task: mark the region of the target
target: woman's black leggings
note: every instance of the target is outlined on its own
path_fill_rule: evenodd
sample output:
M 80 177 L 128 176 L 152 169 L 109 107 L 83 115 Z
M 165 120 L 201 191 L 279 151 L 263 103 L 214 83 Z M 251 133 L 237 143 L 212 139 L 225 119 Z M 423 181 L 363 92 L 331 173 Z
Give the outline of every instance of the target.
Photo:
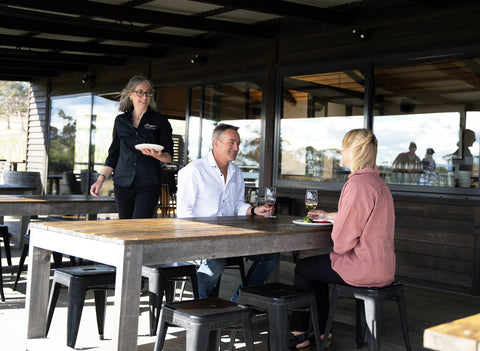
M 119 215 L 119 219 L 151 218 L 155 216 L 155 212 L 157 208 L 160 194 L 160 185 L 156 186 L 142 187 L 129 187 L 127 188 L 118 186 L 114 186 L 114 192 Z
M 298 262 L 295 268 L 295 275 L 294 286 L 307 290 L 314 290 L 317 304 L 319 319 L 320 330 L 323 331 L 325 327 L 328 316 L 329 308 L 329 283 L 345 283 L 343 279 L 332 269 L 331 265 L 330 254 L 322 255 L 305 258 Z M 309 313 L 298 311 L 294 311 L 291 322 L 291 329 L 297 331 L 308 331 L 309 327 Z

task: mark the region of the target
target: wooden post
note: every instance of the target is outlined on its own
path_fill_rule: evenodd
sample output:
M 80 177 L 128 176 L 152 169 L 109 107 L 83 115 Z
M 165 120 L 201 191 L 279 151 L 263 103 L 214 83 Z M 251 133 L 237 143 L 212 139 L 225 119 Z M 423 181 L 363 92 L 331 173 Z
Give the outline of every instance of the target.
M 473 266 L 472 287 L 472 294 L 480 297 L 480 203 L 475 200 L 474 209 L 473 226 L 474 234 L 473 260 L 472 264 Z
M 263 132 L 261 137 L 262 143 L 261 145 L 260 156 L 259 189 L 264 189 L 264 187 L 272 184 L 273 176 L 274 145 L 276 125 L 276 105 L 277 77 L 278 73 L 277 66 L 277 50 L 278 44 L 276 40 L 271 40 L 270 49 L 268 57 L 268 64 L 266 80 L 266 84 L 264 88 L 264 99 L 263 103 L 265 112 L 261 122 Z

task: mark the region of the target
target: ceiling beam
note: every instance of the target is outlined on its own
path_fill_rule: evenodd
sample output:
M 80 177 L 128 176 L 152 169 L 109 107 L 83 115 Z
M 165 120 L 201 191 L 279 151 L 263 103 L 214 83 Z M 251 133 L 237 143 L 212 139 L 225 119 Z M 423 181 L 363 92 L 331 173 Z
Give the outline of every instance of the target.
M 0 75 L 4 77 L 18 77 L 20 76 L 25 78 L 29 77 L 28 81 L 35 77 L 37 78 L 46 77 L 54 77 L 58 76 L 58 72 L 56 71 L 39 70 L 28 68 L 23 68 L 17 69 L 0 67 Z M 22 80 L 27 80 L 25 79 L 19 79 Z
M 164 50 L 160 49 L 135 47 L 131 46 L 110 45 L 106 44 L 100 44 L 89 42 L 84 42 L 38 38 L 33 37 L 6 35 L 0 34 L 0 45 L 11 46 L 17 48 L 25 48 L 48 49 L 58 51 L 83 52 L 90 53 L 129 56 L 152 57 L 160 58 L 164 56 Z
M 308 81 L 304 81 L 300 79 L 292 78 L 285 78 L 284 81 L 285 89 L 296 90 L 308 93 L 318 97 L 323 98 L 329 99 L 330 95 L 321 96 L 318 91 L 323 91 L 340 95 L 332 95 L 336 98 L 344 97 L 342 98 L 351 97 L 360 99 L 364 100 L 364 93 L 357 91 L 341 88 L 331 86 Z
M 342 25 L 350 23 L 352 19 L 352 13 L 339 12 L 313 6 L 311 6 L 279 0 L 266 0 L 262 1 L 252 0 L 195 0 L 195 1 L 212 4 L 259 12 L 274 14 L 281 16 L 294 17 L 324 22 L 328 22 Z
M 165 26 L 190 29 L 204 31 L 265 38 L 269 38 L 274 35 L 264 27 L 205 18 L 136 8 L 129 6 L 108 4 L 97 2 L 81 0 L 53 0 L 40 2 L 33 0 L 10 0 L 1 2 L 4 4 L 9 4 L 20 7 L 29 8 L 74 14 L 91 18 L 99 17 L 119 21 L 146 23 L 157 26 Z
M 124 62 L 122 58 L 90 55 L 65 54 L 61 53 L 42 52 L 27 50 L 0 49 L 0 58 L 20 60 L 27 61 L 46 62 L 59 63 L 82 64 L 111 65 L 120 65 Z
M 0 72 L 0 80 L 5 81 L 19 81 L 28 82 L 33 80 L 38 77 L 34 77 L 30 75 L 16 74 L 11 74 Z
M 63 71 L 76 71 L 80 72 L 88 70 L 88 64 L 77 64 L 61 62 L 43 62 L 35 60 L 20 60 L 16 58 L 4 58 L 0 56 L 0 68 L 13 68 L 22 69 L 26 67 L 29 68 L 33 68 L 37 70 L 56 71 L 60 70 Z
M 146 43 L 152 45 L 169 45 L 200 48 L 211 48 L 213 44 L 211 40 L 172 35 L 149 33 L 144 31 L 144 27 L 133 25 L 126 25 L 66 16 L 47 14 L 35 11 L 29 11 L 16 9 L 6 6 L 0 5 L 0 19 L 1 27 L 34 32 L 42 32 L 60 35 L 83 37 L 89 37 L 104 40 L 114 40 Z

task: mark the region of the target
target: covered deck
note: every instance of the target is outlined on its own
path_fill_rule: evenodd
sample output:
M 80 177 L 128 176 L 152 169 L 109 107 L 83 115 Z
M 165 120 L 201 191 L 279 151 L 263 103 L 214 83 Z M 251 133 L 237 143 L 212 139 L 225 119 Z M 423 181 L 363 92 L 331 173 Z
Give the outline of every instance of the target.
M 423 347 L 423 339 L 425 329 L 475 314 L 480 312 L 480 297 L 405 284 L 405 291 L 410 338 L 413 351 L 430 350 Z M 8 336 L 8 347 L 12 350 L 19 350 L 25 348 L 25 322 L 26 272 L 24 272 L 18 286 L 18 291 L 12 291 L 15 275 L 7 274 L 11 272 L 16 273 L 21 250 L 13 248 L 13 267 L 8 267 L 4 255 L 2 255 L 2 265 L 4 269 L 3 279 L 6 301 L 0 305 L 0 329 L 3 336 Z M 105 340 L 99 341 L 96 326 L 93 293 L 88 293 L 80 326 L 76 348 L 80 350 L 110 350 L 112 333 L 111 323 L 113 318 L 112 308 L 113 302 L 113 291 L 108 293 L 105 335 Z M 354 333 L 355 323 L 355 304 L 353 300 L 343 299 L 338 306 L 333 326 L 334 340 L 330 350 L 335 351 L 345 351 L 356 350 Z M 385 302 L 382 326 L 382 351 L 404 351 L 405 347 L 396 303 Z M 54 316 L 49 336 L 52 341 L 49 350 L 55 350 L 61 345 L 65 350 L 66 330 L 66 294 L 62 291 Z M 155 338 L 148 335 L 149 330 L 148 317 L 148 297 L 141 297 L 138 342 L 138 350 L 153 350 Z M 237 270 L 226 270 L 222 277 L 222 286 L 219 296 L 228 299 L 240 282 Z M 169 328 L 165 350 L 172 351 L 184 350 L 185 332 L 179 328 Z M 268 350 L 266 318 L 259 316 L 255 324 L 255 350 Z M 280 267 L 280 281 L 289 284 L 293 283 L 294 264 L 289 253 L 283 253 Z M 241 333 L 238 333 L 234 349 L 245 349 Z M 227 331 L 222 338 L 222 351 L 227 349 L 229 340 Z M 187 284 L 185 299 L 192 296 L 189 284 Z M 15 231 L 15 222 L 8 223 Z M 65 257 L 65 263 L 67 266 L 69 262 Z

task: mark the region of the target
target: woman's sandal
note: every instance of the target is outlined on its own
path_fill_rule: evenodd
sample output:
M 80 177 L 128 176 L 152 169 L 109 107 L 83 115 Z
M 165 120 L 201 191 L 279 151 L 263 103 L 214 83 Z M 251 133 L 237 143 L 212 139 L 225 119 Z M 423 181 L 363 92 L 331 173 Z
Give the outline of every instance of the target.
M 327 341 L 325 345 L 325 349 L 327 349 L 331 346 L 333 341 L 333 337 L 331 333 L 328 336 Z M 323 344 L 324 336 L 325 335 L 322 335 L 321 337 L 321 341 Z
M 288 345 L 289 349 L 293 351 L 298 350 L 303 350 L 305 351 L 309 349 L 311 345 L 315 343 L 315 336 L 313 331 L 312 331 L 305 333 L 296 335 L 291 338 Z M 332 334 L 330 333 L 327 339 L 326 346 L 325 344 L 325 349 L 329 348 L 332 344 L 333 338 Z M 309 344 L 301 348 L 297 348 L 297 345 L 304 343 L 305 341 L 309 341 Z M 324 338 L 323 334 L 320 338 L 320 342 L 323 342 Z
M 295 335 L 291 338 L 288 345 L 289 349 L 293 351 L 298 350 L 308 350 L 315 340 L 313 332 L 308 332 L 296 335 Z M 305 346 L 297 349 L 297 345 L 304 343 L 304 342 L 309 341 L 308 345 Z

